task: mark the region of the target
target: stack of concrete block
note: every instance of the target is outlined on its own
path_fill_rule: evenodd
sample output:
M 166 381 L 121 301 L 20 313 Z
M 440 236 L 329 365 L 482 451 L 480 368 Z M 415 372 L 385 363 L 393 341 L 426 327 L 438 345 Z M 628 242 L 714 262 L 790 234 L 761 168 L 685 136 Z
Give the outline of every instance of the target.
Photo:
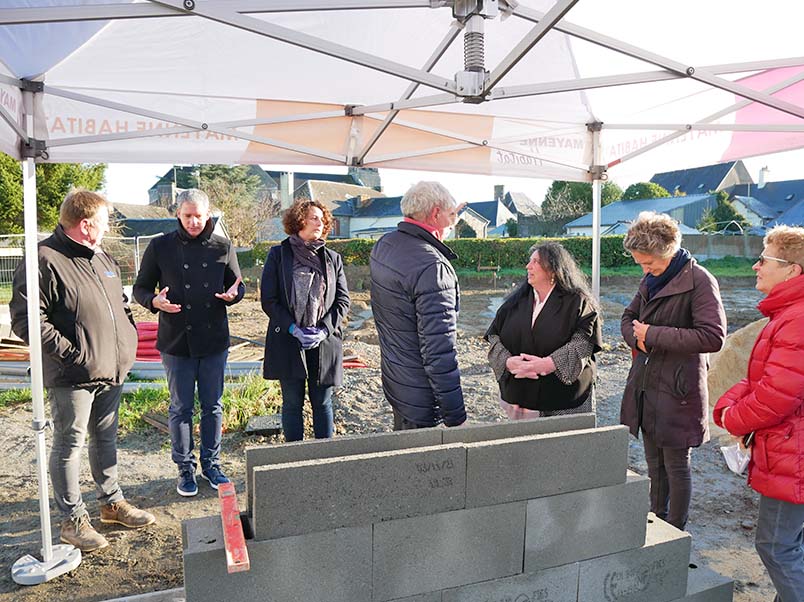
M 732 582 L 703 569 L 689 568 L 690 536 L 648 514 L 648 480 L 627 470 L 628 431 L 624 426 L 594 428 L 594 414 L 568 416 L 448 429 L 432 429 L 341 438 L 248 449 L 246 453 L 248 516 L 253 538 L 247 542 L 252 567 L 249 572 L 227 574 L 220 517 L 194 519 L 183 523 L 185 589 L 188 602 L 239 600 L 357 602 L 503 602 L 608 602 L 731 601 Z

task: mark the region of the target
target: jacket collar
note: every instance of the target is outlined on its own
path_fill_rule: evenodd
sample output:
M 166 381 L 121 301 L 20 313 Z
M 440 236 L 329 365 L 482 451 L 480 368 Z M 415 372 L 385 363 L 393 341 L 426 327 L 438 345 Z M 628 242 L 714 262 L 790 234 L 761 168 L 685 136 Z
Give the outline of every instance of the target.
M 82 257 L 87 259 L 91 259 L 95 256 L 96 252 L 95 250 L 79 243 L 68 236 L 64 230 L 62 225 L 59 223 L 54 231 L 54 236 L 60 243 L 66 247 L 72 256 L 77 257 Z
M 453 261 L 459 257 L 446 245 L 433 236 L 430 232 L 419 226 L 409 222 L 400 222 L 398 225 L 398 231 L 421 239 L 433 246 L 443 254 L 448 260 Z
M 763 315 L 770 317 L 791 305 L 798 303 L 804 302 L 804 274 L 790 280 L 781 282 L 774 287 L 768 296 L 763 299 L 758 303 L 757 308 Z
M 684 293 L 691 291 L 694 287 L 693 266 L 697 263 L 694 257 L 691 257 L 681 271 L 650 299 L 650 301 L 661 298 Z M 647 291 L 646 277 L 643 277 L 639 289 L 644 298 L 647 299 L 648 289 Z
M 207 221 L 203 230 L 196 238 L 191 238 L 177 217 L 177 232 L 179 239 L 185 242 L 197 241 L 202 242 L 207 240 L 211 237 L 214 227 L 213 220 L 211 216 L 210 216 Z

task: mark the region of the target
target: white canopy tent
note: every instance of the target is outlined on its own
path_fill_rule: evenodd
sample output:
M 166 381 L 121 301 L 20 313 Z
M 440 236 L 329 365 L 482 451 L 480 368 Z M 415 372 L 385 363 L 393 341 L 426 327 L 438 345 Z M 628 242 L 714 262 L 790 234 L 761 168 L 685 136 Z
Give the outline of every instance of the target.
M 783 0 L 680 1 L 662 4 L 633 0 L 235 0 L 6 0 L 0 10 L 0 149 L 24 162 L 27 269 L 35 273 L 35 161 L 68 162 L 272 163 L 367 166 L 594 182 L 594 232 L 599 233 L 600 184 L 611 167 L 619 170 L 651 160 L 660 171 L 804 148 L 804 60 L 799 31 L 804 5 Z M 44 446 L 38 324 L 31 320 L 35 428 Z M 42 512 L 45 561 L 51 554 L 45 489 Z M 599 235 L 593 241 L 593 288 L 599 294 Z M 28 279 L 30 300 L 38 299 L 36 279 Z

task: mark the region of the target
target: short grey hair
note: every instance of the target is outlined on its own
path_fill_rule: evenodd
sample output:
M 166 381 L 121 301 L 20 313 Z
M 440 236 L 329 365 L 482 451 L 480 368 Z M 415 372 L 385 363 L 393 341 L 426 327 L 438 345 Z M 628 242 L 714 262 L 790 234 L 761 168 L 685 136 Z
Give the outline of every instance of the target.
M 662 258 L 672 257 L 680 248 L 682 236 L 677 221 L 666 214 L 652 211 L 642 211 L 631 225 L 623 241 L 624 248 L 629 252 L 636 252 Z
M 431 181 L 420 181 L 414 185 L 406 192 L 401 201 L 400 207 L 404 216 L 411 218 L 422 218 L 428 216 L 431 211 L 437 207 L 444 208 L 457 206 L 457 204 L 455 200 L 446 188 L 440 183 Z
M 178 213 L 182 205 L 185 203 L 193 204 L 200 208 L 208 210 L 209 208 L 209 199 L 206 193 L 198 189 L 190 189 L 184 190 L 177 196 L 176 203 L 177 201 L 176 212 Z

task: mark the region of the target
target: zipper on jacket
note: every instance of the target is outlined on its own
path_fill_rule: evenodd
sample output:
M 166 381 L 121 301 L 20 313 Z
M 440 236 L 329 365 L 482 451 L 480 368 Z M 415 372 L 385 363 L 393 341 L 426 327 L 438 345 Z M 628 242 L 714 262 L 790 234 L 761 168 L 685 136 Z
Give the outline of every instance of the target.
M 114 315 L 114 311 L 102 281 L 102 280 L 95 269 L 95 267 L 90 258 L 89 263 L 97 282 L 100 287 L 107 305 L 113 325 L 115 345 L 114 344 L 116 361 L 115 364 L 115 371 L 116 376 L 115 381 L 116 383 L 120 382 L 120 362 L 118 344 L 119 344 L 117 324 Z

